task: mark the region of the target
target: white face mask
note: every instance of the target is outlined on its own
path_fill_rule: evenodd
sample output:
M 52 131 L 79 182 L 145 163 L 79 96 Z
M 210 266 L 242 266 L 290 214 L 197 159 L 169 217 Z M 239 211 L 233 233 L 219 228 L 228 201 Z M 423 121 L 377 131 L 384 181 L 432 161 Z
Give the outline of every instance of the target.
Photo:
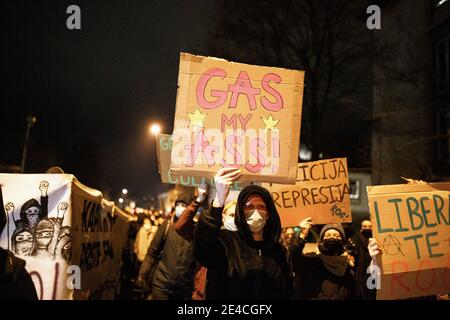
M 248 223 L 250 229 L 253 233 L 257 233 L 261 231 L 264 227 L 266 223 L 266 221 L 264 217 L 257 211 L 259 210 L 255 210 L 252 214 L 252 215 L 247 218 L 246 217 L 247 225 Z
M 185 207 L 183 206 L 178 205 L 175 209 L 175 214 L 178 219 L 181 216 L 185 209 Z
M 237 228 L 235 224 L 234 217 L 226 217 L 223 224 L 225 229 L 231 231 L 237 231 Z

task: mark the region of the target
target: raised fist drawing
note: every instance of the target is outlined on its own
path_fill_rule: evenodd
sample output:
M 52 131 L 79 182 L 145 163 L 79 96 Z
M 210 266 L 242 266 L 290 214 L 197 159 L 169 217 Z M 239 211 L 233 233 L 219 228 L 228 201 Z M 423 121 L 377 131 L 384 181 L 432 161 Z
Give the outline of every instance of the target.
M 41 196 L 47 196 L 47 192 L 49 187 L 49 182 L 47 181 L 41 181 L 39 185 L 39 189 L 41 192 Z
M 8 215 L 9 215 L 14 213 L 15 207 L 13 203 L 12 202 L 8 202 L 5 206 L 5 209 Z
M 67 202 L 60 202 L 57 207 L 57 212 L 58 212 L 57 216 L 60 217 L 60 213 L 62 212 L 62 217 L 64 217 L 66 210 L 67 212 L 68 206 L 69 206 Z

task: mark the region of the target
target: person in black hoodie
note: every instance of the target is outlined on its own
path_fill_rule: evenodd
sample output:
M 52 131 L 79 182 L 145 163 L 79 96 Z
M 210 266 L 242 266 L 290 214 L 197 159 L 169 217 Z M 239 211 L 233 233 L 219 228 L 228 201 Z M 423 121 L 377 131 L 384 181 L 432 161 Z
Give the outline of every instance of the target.
M 368 248 L 369 239 L 372 238 L 372 224 L 370 220 L 366 219 L 361 222 L 361 228 L 359 233 L 348 240 L 347 247 L 350 252 L 355 258 L 355 279 L 356 283 L 355 288 L 355 294 L 358 299 L 369 300 L 375 300 L 376 296 L 376 289 L 369 289 L 366 283 L 370 275 L 367 271 L 372 259 L 369 253 Z
M 15 257 L 13 253 L 0 247 L 0 300 L 37 300 L 38 298 L 35 286 L 29 274 L 25 269 L 26 262 L 19 258 Z M 0 235 L 7 222 L 6 217 L 1 188 L 1 183 L 0 186 Z
M 215 176 L 216 194 L 210 210 L 201 214 L 194 235 L 193 249 L 195 258 L 208 269 L 206 295 L 207 299 L 289 299 L 292 292 L 292 279 L 285 248 L 279 242 L 281 227 L 279 216 L 270 194 L 265 188 L 253 185 L 246 186 L 239 194 L 236 207 L 235 224 L 238 230 L 233 232 L 225 229 L 221 229 L 223 208 L 232 183 L 242 175 L 241 170 L 226 168 L 219 171 Z
M 352 299 L 354 296 L 354 273 L 348 262 L 349 258 L 344 246 L 345 236 L 344 230 L 340 224 L 329 224 L 324 226 L 320 233 L 320 241 L 318 245 L 319 253 L 310 253 L 305 255 L 301 254 L 305 245 L 305 240 L 309 233 L 312 223 L 311 218 L 307 218 L 300 223 L 302 231 L 297 243 L 291 246 L 290 251 L 294 274 L 295 274 L 295 299 L 342 300 Z

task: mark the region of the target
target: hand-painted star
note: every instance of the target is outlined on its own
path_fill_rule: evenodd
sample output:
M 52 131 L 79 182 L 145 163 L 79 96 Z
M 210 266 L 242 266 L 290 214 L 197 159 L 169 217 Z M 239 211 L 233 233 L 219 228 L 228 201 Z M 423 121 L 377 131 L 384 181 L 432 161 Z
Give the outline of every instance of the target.
M 204 127 L 203 121 L 207 114 L 205 113 L 201 114 L 198 108 L 195 109 L 197 110 L 193 113 L 189 113 L 188 111 L 188 116 L 190 120 L 189 126 L 188 127 L 198 126 L 200 127 Z
M 264 122 L 265 126 L 264 130 L 268 130 L 269 129 L 273 131 L 277 131 L 279 129 L 274 127 L 279 123 L 279 120 L 274 120 L 272 116 L 273 115 L 269 115 L 269 117 L 267 119 L 263 118 L 262 119 Z

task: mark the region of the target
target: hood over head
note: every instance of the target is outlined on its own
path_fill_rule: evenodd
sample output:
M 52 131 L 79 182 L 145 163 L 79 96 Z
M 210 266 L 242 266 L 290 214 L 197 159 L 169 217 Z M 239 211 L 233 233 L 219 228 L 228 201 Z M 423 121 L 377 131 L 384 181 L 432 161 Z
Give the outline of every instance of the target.
M 255 248 L 256 243 L 253 239 L 252 233 L 247 223 L 244 211 L 244 205 L 247 198 L 252 194 L 259 194 L 264 200 L 268 210 L 268 217 L 263 230 L 263 247 L 266 248 L 271 247 L 278 243 L 281 232 L 281 222 L 273 200 L 268 190 L 260 186 L 254 185 L 248 185 L 240 192 L 237 201 L 235 217 L 235 224 L 241 237 L 251 246 Z

